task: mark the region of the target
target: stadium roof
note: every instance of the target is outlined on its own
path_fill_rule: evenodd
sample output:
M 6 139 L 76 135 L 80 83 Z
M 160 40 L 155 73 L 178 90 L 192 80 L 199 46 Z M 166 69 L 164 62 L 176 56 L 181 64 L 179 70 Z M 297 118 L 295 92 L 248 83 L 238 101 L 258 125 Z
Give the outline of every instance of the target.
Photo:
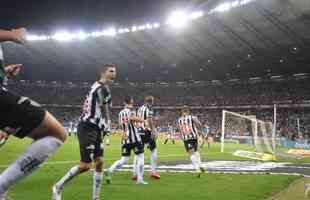
M 33 80 L 90 80 L 94 79 L 97 67 L 103 63 L 115 63 L 119 65 L 119 81 L 175 81 L 200 80 L 229 79 L 246 77 L 286 75 L 296 73 L 310 73 L 310 58 L 308 54 L 310 50 L 310 1 L 304 0 L 254 0 L 241 6 L 228 8 L 226 2 L 237 2 L 235 1 L 211 1 L 208 8 L 203 7 L 204 16 L 189 23 L 185 27 L 177 29 L 165 24 L 164 18 L 158 19 L 162 25 L 156 29 L 132 32 L 125 34 L 118 34 L 114 37 L 96 37 L 65 43 L 53 40 L 39 41 L 31 41 L 24 47 L 9 43 L 5 45 L 5 55 L 8 63 L 25 63 L 25 68 L 21 78 Z

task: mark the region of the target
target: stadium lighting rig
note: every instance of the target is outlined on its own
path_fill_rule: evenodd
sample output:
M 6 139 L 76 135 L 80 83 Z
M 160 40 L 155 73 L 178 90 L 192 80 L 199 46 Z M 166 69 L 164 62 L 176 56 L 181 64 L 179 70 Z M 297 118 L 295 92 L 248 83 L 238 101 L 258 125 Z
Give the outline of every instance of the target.
M 134 25 L 130 27 L 114 28 L 109 28 L 104 30 L 96 31 L 90 33 L 86 33 L 82 31 L 77 32 L 59 31 L 49 36 L 47 35 L 42 35 L 30 34 L 26 37 L 28 41 L 37 41 L 54 40 L 62 42 L 69 42 L 75 40 L 84 40 L 88 38 L 105 37 L 113 37 L 119 34 L 124 34 L 134 32 L 149 31 L 153 29 L 157 29 L 164 25 L 169 26 L 175 28 L 184 28 L 187 24 L 204 16 L 205 15 L 209 15 L 222 12 L 228 11 L 233 8 L 240 7 L 249 3 L 253 2 L 255 0 L 235 0 L 224 3 L 222 3 L 212 9 L 208 12 L 198 11 L 191 12 L 182 10 L 175 11 L 171 13 L 165 23 L 156 22 L 137 25 Z

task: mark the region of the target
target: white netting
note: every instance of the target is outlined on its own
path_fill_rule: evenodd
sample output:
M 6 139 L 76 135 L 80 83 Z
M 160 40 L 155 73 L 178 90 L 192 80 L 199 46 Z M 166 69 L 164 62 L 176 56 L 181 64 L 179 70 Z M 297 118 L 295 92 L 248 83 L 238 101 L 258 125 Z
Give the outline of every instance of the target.
M 228 149 L 232 150 L 241 149 L 245 149 L 259 152 L 270 153 L 274 154 L 275 146 L 273 134 L 273 124 L 270 122 L 266 122 L 256 119 L 256 116 L 243 115 L 241 114 L 227 111 L 223 111 L 222 132 L 222 151 L 224 151 L 224 146 L 226 145 Z

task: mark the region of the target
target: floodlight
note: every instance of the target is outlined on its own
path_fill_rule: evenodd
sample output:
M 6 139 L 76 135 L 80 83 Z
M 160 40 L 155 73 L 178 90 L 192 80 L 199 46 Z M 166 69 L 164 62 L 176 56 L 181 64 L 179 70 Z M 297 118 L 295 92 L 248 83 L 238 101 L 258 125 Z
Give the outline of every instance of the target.
M 62 32 L 57 32 L 53 35 L 52 36 L 51 38 L 55 40 L 62 41 L 70 41 L 74 39 L 75 37 L 76 39 L 76 35 L 75 34 L 63 31 L 64 32 L 60 31 Z
M 47 40 L 50 38 L 48 36 L 42 35 L 27 35 L 26 38 L 26 40 L 31 41 L 40 41 Z
M 188 17 L 186 12 L 184 11 L 176 11 L 174 12 L 173 12 L 170 16 L 167 21 L 167 24 L 172 26 L 178 28 L 184 27 L 187 23 L 189 18 Z
M 150 30 L 151 29 L 154 27 L 150 24 L 146 24 L 146 29 Z
M 159 28 L 160 27 L 160 23 L 153 23 L 153 28 Z
M 76 34 L 76 38 L 80 40 L 84 40 L 89 37 L 89 34 L 84 33 L 86 32 L 81 31 Z
M 136 26 L 132 26 L 131 31 L 133 32 L 137 31 L 137 27 Z
M 214 7 L 214 11 L 219 12 L 223 12 L 227 11 L 231 9 L 232 5 L 231 3 L 225 3 L 218 5 L 215 9 Z
M 115 29 L 114 28 L 110 28 L 104 31 L 104 33 L 105 36 L 112 36 L 112 37 L 116 35 L 117 33 Z
M 203 16 L 205 14 L 201 11 L 196 11 L 198 12 L 194 12 L 189 15 L 189 18 L 192 19 L 197 19 Z

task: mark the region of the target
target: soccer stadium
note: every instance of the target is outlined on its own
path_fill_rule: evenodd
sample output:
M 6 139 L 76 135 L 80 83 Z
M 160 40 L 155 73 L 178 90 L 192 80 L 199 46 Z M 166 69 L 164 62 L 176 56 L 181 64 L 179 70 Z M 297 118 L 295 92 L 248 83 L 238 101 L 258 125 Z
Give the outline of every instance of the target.
M 128 0 L 110 1 L 106 0 L 24 1 L 1 1 L 0 13 L 0 200 L 143 200 L 306 200 L 310 198 L 310 0 Z

